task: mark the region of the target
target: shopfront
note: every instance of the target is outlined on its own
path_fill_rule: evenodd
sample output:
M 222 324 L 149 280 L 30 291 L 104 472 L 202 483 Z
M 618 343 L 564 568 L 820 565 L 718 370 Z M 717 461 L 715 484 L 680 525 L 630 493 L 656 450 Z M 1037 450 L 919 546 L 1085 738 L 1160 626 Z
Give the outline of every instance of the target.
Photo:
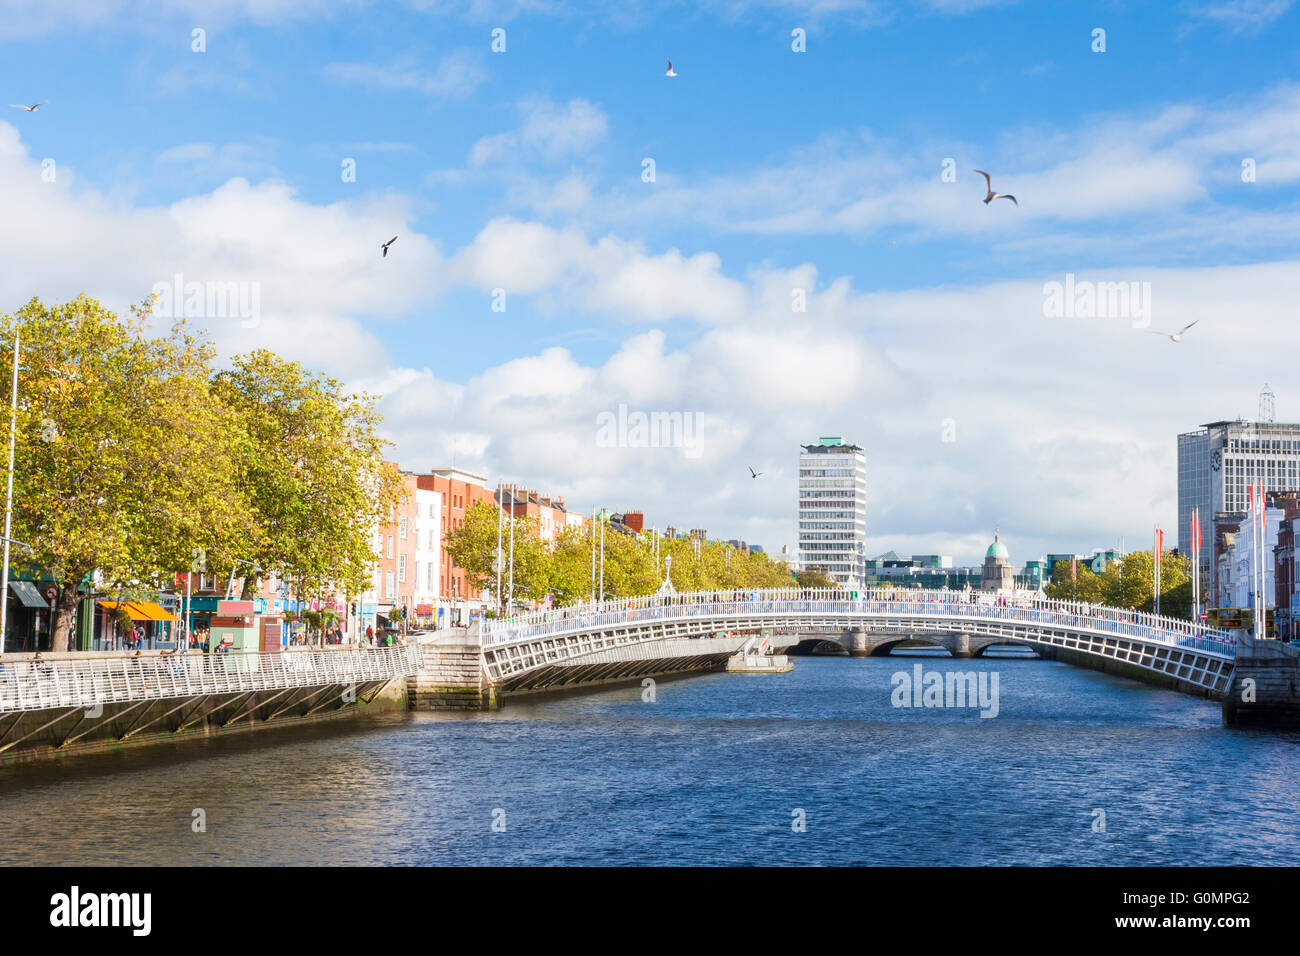
M 180 618 L 160 603 L 147 601 L 133 601 L 97 600 L 97 626 L 93 650 L 133 650 L 174 649 L 180 636 Z

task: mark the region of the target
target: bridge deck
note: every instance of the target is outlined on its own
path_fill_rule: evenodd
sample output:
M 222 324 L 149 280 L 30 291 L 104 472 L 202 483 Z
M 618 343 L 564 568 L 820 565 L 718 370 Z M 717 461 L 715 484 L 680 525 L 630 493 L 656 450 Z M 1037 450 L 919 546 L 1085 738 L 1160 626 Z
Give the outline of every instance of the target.
M 485 669 L 493 681 L 514 681 L 527 671 L 601 653 L 611 648 L 667 639 L 689 639 L 719 632 L 769 628 L 785 633 L 856 630 L 901 632 L 940 631 L 995 637 L 1093 658 L 1105 658 L 1212 693 L 1221 693 L 1229 680 L 1236 644 L 1231 634 L 1193 622 L 1132 611 L 1019 595 L 995 600 L 986 595 L 939 591 L 871 591 L 855 597 L 837 590 L 783 590 L 722 593 L 715 592 L 633 598 L 571 608 L 534 612 L 485 624 L 482 633 Z

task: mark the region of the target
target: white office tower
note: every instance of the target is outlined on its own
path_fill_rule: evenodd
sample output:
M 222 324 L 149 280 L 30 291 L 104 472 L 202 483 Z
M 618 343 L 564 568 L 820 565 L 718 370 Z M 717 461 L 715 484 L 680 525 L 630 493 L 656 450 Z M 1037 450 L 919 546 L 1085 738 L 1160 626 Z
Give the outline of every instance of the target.
M 866 460 L 863 448 L 846 442 L 840 437 L 822 437 L 817 444 L 803 445 L 799 460 L 799 560 L 802 571 L 819 570 L 828 574 L 844 587 L 859 587 L 864 577 L 866 553 Z
M 1216 595 L 1225 590 L 1226 582 L 1218 580 L 1214 555 L 1217 527 L 1221 519 L 1231 525 L 1242 523 L 1248 508 L 1248 487 L 1260 483 L 1268 494 L 1300 490 L 1300 424 L 1237 420 L 1207 423 L 1198 430 L 1178 435 L 1178 540 L 1180 553 L 1190 554 L 1189 526 L 1192 509 L 1199 509 L 1202 532 L 1201 575 L 1203 588 Z

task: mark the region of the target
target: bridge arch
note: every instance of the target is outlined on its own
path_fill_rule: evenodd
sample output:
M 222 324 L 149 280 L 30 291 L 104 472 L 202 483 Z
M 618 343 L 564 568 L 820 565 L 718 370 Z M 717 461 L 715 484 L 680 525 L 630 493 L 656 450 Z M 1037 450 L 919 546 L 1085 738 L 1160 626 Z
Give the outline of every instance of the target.
M 773 636 L 775 646 L 797 646 L 807 641 L 835 641 L 855 654 L 926 635 L 958 657 L 982 655 L 990 646 L 1007 643 L 1028 646 L 1046 656 L 1208 696 L 1221 696 L 1230 684 L 1236 643 L 1230 634 L 1197 623 L 1125 610 L 1044 599 L 1025 592 L 1001 597 L 945 591 L 870 591 L 851 594 L 835 589 L 776 589 L 741 592 L 709 592 L 633 598 L 577 607 L 539 611 L 478 624 L 486 675 L 491 682 L 526 684 L 530 673 L 554 670 L 574 661 L 620 648 L 619 659 L 634 657 L 637 644 L 687 653 L 691 645 L 678 642 L 709 638 L 723 654 L 730 640 L 738 647 L 754 632 Z

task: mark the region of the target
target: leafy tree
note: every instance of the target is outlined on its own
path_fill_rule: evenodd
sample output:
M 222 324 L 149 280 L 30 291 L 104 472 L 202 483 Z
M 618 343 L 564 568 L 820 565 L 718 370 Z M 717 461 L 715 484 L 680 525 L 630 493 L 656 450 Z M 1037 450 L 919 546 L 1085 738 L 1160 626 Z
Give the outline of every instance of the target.
M 1054 569 L 1053 582 L 1044 589 L 1049 597 L 1124 608 L 1132 607 L 1145 612 L 1154 611 L 1154 564 L 1152 551 L 1137 551 L 1125 555 L 1122 561 L 1109 563 L 1100 574 L 1094 573 L 1089 565 L 1080 563 L 1077 567 L 1077 580 L 1072 576 L 1070 562 L 1058 562 Z M 1167 616 L 1190 617 L 1192 601 L 1190 557 L 1170 551 L 1163 554 L 1161 570 L 1161 613 Z
M 47 306 L 34 298 L 15 314 L 0 317 L 0 336 L 12 342 L 15 325 L 21 329 L 14 487 L 14 537 L 31 544 L 30 560 L 45 571 L 59 588 L 51 646 L 54 651 L 67 650 L 75 608 L 90 591 L 92 574 L 103 587 L 129 591 L 155 589 L 170 584 L 176 569 L 190 566 L 194 548 L 221 556 L 250 529 L 228 460 L 239 455 L 244 438 L 238 420 L 210 396 L 206 377 L 214 351 L 180 323 L 156 338 L 146 334 L 147 302 L 123 319 L 85 295 L 72 302 Z M 13 353 L 9 348 L 0 360 L 0 380 L 11 381 Z
M 497 579 L 496 566 L 498 524 L 498 507 L 485 501 L 478 501 L 467 511 L 462 525 L 446 536 L 444 543 L 451 560 L 466 571 L 467 582 L 472 590 L 488 587 L 495 592 Z M 519 516 L 514 523 L 514 595 L 516 599 L 540 600 L 546 595 L 550 556 L 539 535 L 538 520 L 532 516 Z M 507 591 L 510 527 L 508 521 L 502 526 L 501 548 L 503 555 L 501 586 L 503 601 Z
M 238 415 L 247 438 L 231 466 L 257 529 L 236 557 L 255 563 L 262 573 L 276 571 L 294 580 L 301 594 L 321 594 L 339 587 L 351 596 L 367 589 L 374 564 L 373 529 L 390 516 L 404 493 L 399 470 L 381 460 L 387 442 L 378 436 L 379 417 L 373 395 L 345 393 L 341 382 L 263 350 L 235 357 L 230 369 L 217 372 L 211 381 L 215 395 Z M 256 584 L 256 573 L 244 576 L 244 598 L 251 597 Z M 238 571 L 242 576 L 249 566 L 241 564 Z
M 838 587 L 837 582 L 826 573 L 816 569 L 796 572 L 794 576 L 795 583 L 804 588 L 829 588 Z

